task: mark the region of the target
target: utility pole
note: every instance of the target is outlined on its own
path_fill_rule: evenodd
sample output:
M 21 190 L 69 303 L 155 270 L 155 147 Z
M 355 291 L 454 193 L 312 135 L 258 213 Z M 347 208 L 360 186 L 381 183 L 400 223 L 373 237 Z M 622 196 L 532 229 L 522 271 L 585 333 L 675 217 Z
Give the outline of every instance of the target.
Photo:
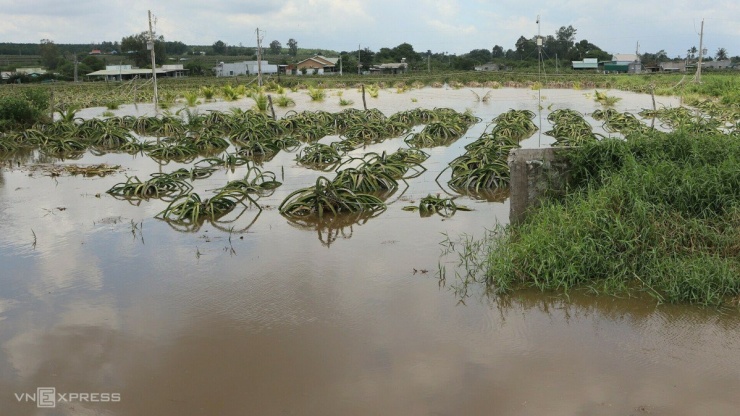
M 77 55 L 78 54 L 74 53 L 74 81 L 75 83 L 78 82 L 78 64 Z
M 428 54 L 428 73 L 431 73 L 430 64 L 430 60 L 431 54 L 432 53 Z
M 541 36 L 540 20 L 540 16 L 538 14 L 536 22 L 538 26 L 538 33 L 536 43 L 538 50 L 538 76 L 541 76 L 542 60 L 542 48 L 543 44 Z
M 155 114 L 158 114 L 158 93 L 157 89 L 156 68 L 155 57 L 154 38 L 152 22 L 152 17 L 150 9 L 148 12 L 149 28 L 149 39 L 147 43 L 147 46 L 151 53 L 151 57 L 152 73 L 154 94 L 153 97 L 153 101 L 155 112 Z
M 262 58 L 261 49 L 261 39 L 258 27 L 256 30 L 257 37 L 258 55 L 258 86 L 261 87 L 262 85 L 262 81 L 261 62 Z
M 341 53 L 339 57 L 340 71 L 340 76 L 344 75 L 343 74 L 342 69 L 342 58 Z
M 361 44 L 358 44 L 358 75 L 362 74 L 361 73 Z
M 640 44 L 639 46 L 639 41 L 637 41 L 636 46 L 635 69 L 635 73 L 641 73 L 642 71 L 642 64 L 641 59 L 639 54 L 639 50 Z
M 697 71 L 695 75 L 694 82 L 697 83 L 701 83 L 701 73 L 703 53 L 703 35 L 704 19 L 702 19 L 701 26 L 700 37 L 699 58 L 697 66 Z

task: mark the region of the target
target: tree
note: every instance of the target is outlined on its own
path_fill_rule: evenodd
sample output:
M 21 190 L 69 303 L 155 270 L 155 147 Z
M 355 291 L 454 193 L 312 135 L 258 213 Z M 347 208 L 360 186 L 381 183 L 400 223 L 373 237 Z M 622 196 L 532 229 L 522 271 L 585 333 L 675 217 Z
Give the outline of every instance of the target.
M 123 38 L 121 44 L 122 53 L 127 54 L 134 62 L 139 67 L 151 67 L 151 59 L 150 52 L 147 48 L 149 37 L 148 32 L 141 32 L 141 33 Z M 166 62 L 166 55 L 164 38 L 161 36 L 154 40 L 155 63 L 160 65 Z
M 59 63 L 60 59 L 60 54 L 58 48 L 52 40 L 46 39 L 41 39 L 39 49 L 39 53 L 41 56 L 41 60 L 45 67 L 51 70 L 55 69 Z
M 575 37 L 577 30 L 569 25 L 568 27 L 562 26 L 556 33 L 556 37 L 557 51 L 558 55 L 562 57 L 566 57 L 566 55 L 569 59 L 578 58 L 576 57 L 570 56 L 569 52 L 570 52 L 574 45 Z
M 502 58 L 506 55 L 505 54 L 503 47 L 498 45 L 495 45 L 492 49 L 491 53 L 491 57 L 494 58 Z
M 467 58 L 473 61 L 478 64 L 484 64 L 491 61 L 491 52 L 487 49 L 474 49 L 467 54 Z M 469 64 L 465 61 L 464 65 L 469 67 Z M 463 69 L 462 67 L 457 69 Z M 463 65 L 463 63 L 459 64 Z
M 212 47 L 214 54 L 223 55 L 227 52 L 226 51 L 227 46 L 223 41 L 219 40 L 212 45 Z
M 178 55 L 182 55 L 187 53 L 188 49 L 187 45 L 179 41 L 166 41 L 165 44 L 165 48 L 167 52 L 173 54 Z
M 533 40 L 527 39 L 524 36 L 520 36 L 515 45 L 516 49 L 516 57 L 521 60 L 534 57 L 534 53 L 536 49 L 536 44 Z
M 103 70 L 106 66 L 104 61 L 94 56 L 87 56 L 81 60 L 81 63 L 86 65 L 90 70 L 94 71 Z M 78 73 L 83 73 L 78 68 Z
M 694 59 L 695 57 L 695 55 L 698 51 L 696 47 L 697 46 L 693 46 L 687 50 L 687 58 L 690 59 Z
M 403 43 L 392 49 L 396 62 L 401 62 L 401 60 L 405 58 L 407 63 L 411 64 L 415 63 L 421 60 L 421 56 L 416 52 L 414 51 L 413 46 L 408 43 Z
M 183 68 L 188 70 L 189 75 L 194 76 L 202 76 L 211 74 L 211 68 L 207 65 L 200 59 L 197 59 L 186 62 Z
M 269 47 L 271 52 L 276 55 L 281 53 L 282 47 L 281 43 L 277 40 L 273 40 L 270 44 Z
M 724 48 L 720 47 L 715 54 L 716 61 L 717 60 L 724 60 L 728 59 L 727 50 Z
M 292 38 L 291 37 L 287 43 L 289 50 L 290 55 L 294 56 L 294 58 L 297 54 L 298 48 L 298 44 L 296 40 Z

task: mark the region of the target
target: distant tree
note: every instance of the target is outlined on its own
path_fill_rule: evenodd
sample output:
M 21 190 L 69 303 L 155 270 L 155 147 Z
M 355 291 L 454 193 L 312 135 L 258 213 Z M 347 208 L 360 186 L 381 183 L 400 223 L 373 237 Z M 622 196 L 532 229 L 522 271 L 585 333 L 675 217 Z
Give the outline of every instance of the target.
M 471 60 L 477 64 L 484 64 L 491 61 L 491 52 L 487 49 L 474 49 L 468 53 L 466 58 Z M 458 68 L 461 69 L 463 68 Z
M 505 54 L 503 47 L 498 45 L 495 45 L 492 49 L 491 53 L 491 57 L 494 58 L 502 58 L 506 55 Z
M 294 56 L 294 58 L 297 54 L 298 48 L 298 44 L 296 40 L 292 38 L 291 37 L 287 43 L 289 50 L 290 55 Z
M 188 46 L 180 41 L 168 41 L 164 43 L 167 53 L 175 55 L 181 55 L 186 54 L 188 50 Z
M 534 53 L 536 49 L 536 44 L 533 39 L 528 39 L 521 35 L 515 44 L 516 50 L 516 58 L 521 60 L 535 57 Z
M 205 64 L 202 60 L 198 59 L 194 59 L 185 63 L 183 67 L 188 70 L 188 74 L 192 76 L 200 76 L 211 75 L 211 68 Z
M 61 58 L 60 53 L 56 44 L 52 40 L 46 39 L 41 39 L 39 49 L 39 53 L 41 56 L 41 60 L 44 66 L 49 69 L 52 70 L 56 69 L 59 63 Z
M 227 46 L 223 41 L 219 40 L 212 45 L 213 52 L 216 54 L 220 55 L 224 55 L 226 52 Z
M 392 49 L 396 62 L 400 62 L 404 57 L 408 63 L 411 64 L 415 63 L 421 60 L 421 56 L 416 52 L 414 50 L 412 45 L 408 43 L 403 43 Z
M 90 69 L 93 71 L 104 70 L 106 65 L 104 61 L 94 56 L 85 56 L 81 61 L 81 63 L 86 65 Z M 78 68 L 78 74 L 82 72 Z
M 282 47 L 281 43 L 277 40 L 273 40 L 270 44 L 269 47 L 271 52 L 276 55 L 281 53 Z
M 696 55 L 695 55 L 698 51 L 696 47 L 697 46 L 693 46 L 687 50 L 687 58 L 690 59 L 694 59 Z
M 567 27 L 563 26 L 557 31 L 555 36 L 557 44 L 557 52 L 559 56 L 566 57 L 570 59 L 577 59 L 577 55 L 570 54 L 575 42 L 575 37 L 577 30 L 570 25 Z
M 468 56 L 469 57 L 455 57 L 452 63 L 452 67 L 457 70 L 473 70 L 475 67 L 476 61 Z M 487 48 L 485 51 L 488 52 Z
M 62 77 L 68 80 L 74 80 L 74 62 L 64 60 L 58 65 L 57 71 Z M 84 60 L 78 63 L 77 67 L 78 79 L 81 79 L 85 75 L 94 71 L 98 70 L 87 65 Z M 96 59 L 98 58 L 92 57 L 87 57 L 90 58 Z M 104 69 L 105 67 L 103 64 L 103 68 L 98 69 Z
M 724 60 L 728 59 L 727 49 L 721 47 L 716 51 L 715 56 L 715 58 L 718 60 Z
M 122 38 L 121 45 L 122 53 L 128 55 L 138 67 L 151 67 L 151 57 L 150 52 L 147 48 L 149 37 L 148 32 L 141 32 L 141 33 Z M 154 39 L 155 63 L 160 65 L 166 62 L 166 54 L 164 38 L 165 37 L 161 36 Z

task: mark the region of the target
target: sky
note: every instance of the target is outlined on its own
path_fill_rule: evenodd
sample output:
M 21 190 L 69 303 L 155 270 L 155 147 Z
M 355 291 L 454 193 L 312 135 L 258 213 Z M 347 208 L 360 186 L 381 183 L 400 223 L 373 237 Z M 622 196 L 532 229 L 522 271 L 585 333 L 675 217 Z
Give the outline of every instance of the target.
M 368 48 L 374 51 L 408 42 L 419 52 L 462 54 L 474 49 L 491 49 L 495 44 L 511 50 L 519 36 L 554 35 L 559 27 L 571 25 L 577 30 L 576 41 L 586 39 L 609 53 L 634 53 L 638 43 L 640 52 L 666 51 L 669 57 L 685 56 L 688 48 L 699 45 L 700 25 L 704 18 L 704 45 L 710 57 L 722 46 L 732 56 L 740 55 L 740 0 L 667 0 L 657 1 L 633 0 L 606 1 L 582 0 L 328 0 L 161 0 L 150 2 L 127 0 L 61 2 L 57 0 L 0 0 L 0 42 L 35 43 L 48 38 L 57 43 L 99 43 L 103 41 L 120 41 L 122 37 L 148 30 L 148 9 L 156 17 L 155 32 L 171 41 L 180 41 L 189 45 L 210 45 L 219 40 L 231 45 L 256 46 L 256 28 L 263 33 L 263 45 L 277 39 L 285 48 L 290 38 L 296 39 L 299 47 L 347 51 Z

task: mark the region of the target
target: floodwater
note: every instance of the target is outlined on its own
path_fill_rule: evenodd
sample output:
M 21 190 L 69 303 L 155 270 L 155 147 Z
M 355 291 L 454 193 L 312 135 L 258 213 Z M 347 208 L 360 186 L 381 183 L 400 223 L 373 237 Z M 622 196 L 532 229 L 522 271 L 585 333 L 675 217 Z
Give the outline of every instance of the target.
M 112 198 L 105 191 L 128 176 L 176 170 L 179 164 L 160 165 L 146 157 L 111 154 L 55 163 L 121 164 L 123 172 L 105 177 L 51 176 L 38 163 L 51 163 L 35 154 L 3 161 L 0 180 L 0 415 L 735 415 L 740 409 L 740 314 L 686 306 L 658 305 L 647 301 L 573 294 L 567 299 L 525 291 L 506 298 L 490 298 L 474 287 L 463 300 L 453 288 L 455 261 L 445 258 L 446 282 L 437 276 L 442 240 L 463 235 L 482 236 L 483 230 L 508 221 L 507 196 L 461 197 L 456 201 L 475 210 L 444 219 L 401 210 L 429 193 L 444 193 L 433 178 L 480 133 L 494 116 L 511 108 L 537 110 L 541 104 L 544 133 L 548 109 L 571 108 L 587 113 L 599 108 L 585 91 L 494 89 L 490 102 L 477 102 L 471 90 L 425 89 L 399 94 L 385 89 L 367 104 L 388 114 L 415 107 L 469 109 L 484 120 L 453 146 L 429 150 L 428 171 L 388 199 L 393 202 L 381 216 L 357 223 L 335 223 L 319 227 L 288 222 L 275 209 L 290 191 L 312 184 L 320 174 L 295 165 L 293 153 L 281 152 L 262 168 L 275 172 L 285 185 L 259 201 L 266 210 L 247 209 L 232 223 L 181 231 L 153 217 L 167 205 L 158 199 L 134 204 Z M 303 92 L 289 94 L 297 101 L 296 110 L 339 111 L 338 97 L 330 95 L 324 103 L 312 103 Z M 649 96 L 609 91 L 623 98 L 615 108 L 635 113 L 652 105 Z M 244 175 L 240 168 L 193 183 L 200 194 Z M 27 396 L 46 386 L 56 388 L 55 408 L 41 408 Z M 151 105 L 123 106 L 116 114 L 151 114 Z M 527 147 L 548 146 L 552 138 L 539 133 L 522 143 Z M 394 138 L 364 151 L 397 150 L 404 142 Z M 204 104 L 202 110 L 252 105 L 243 101 Z M 359 109 L 363 101 L 354 89 L 343 92 Z M 677 106 L 677 99 L 658 97 L 659 105 Z M 105 393 L 94 402 L 80 399 L 86 393 Z M 102 108 L 81 111 L 83 117 L 100 116 Z M 488 90 L 474 89 L 480 97 Z

